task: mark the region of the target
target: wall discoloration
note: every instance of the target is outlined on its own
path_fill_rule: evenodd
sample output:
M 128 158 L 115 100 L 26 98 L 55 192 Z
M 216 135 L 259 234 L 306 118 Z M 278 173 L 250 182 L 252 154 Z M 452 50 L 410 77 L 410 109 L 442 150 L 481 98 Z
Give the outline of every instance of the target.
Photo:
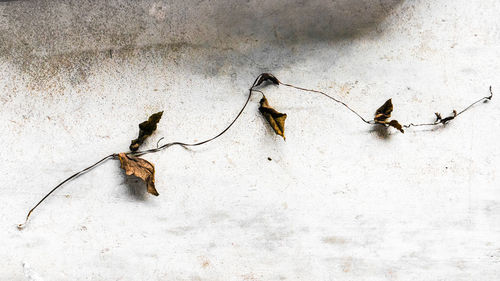
M 408 130 L 403 136 L 390 130 L 379 136 L 343 108 L 315 95 L 275 86 L 266 87 L 266 96 L 279 110 L 287 113 L 287 142 L 275 137 L 257 110 L 260 97 L 256 94 L 235 126 L 215 142 L 189 150 L 177 147 L 147 157 L 155 166 L 158 197 L 146 196 L 144 188 L 123 177 L 118 163 L 112 161 L 65 185 L 35 214 L 26 231 L 20 232 L 14 226 L 23 220 L 27 209 L 58 181 L 109 153 L 126 151 L 137 134 L 137 125 L 154 112 L 165 110 L 161 122 L 144 147 L 156 147 L 156 140 L 189 142 L 213 136 L 232 120 L 245 100 L 249 84 L 260 72 L 272 72 L 281 80 L 309 88 L 318 88 L 341 99 L 368 118 L 387 98 L 394 98 L 394 117 L 401 121 L 434 121 L 434 111 L 445 112 L 488 94 L 488 86 L 499 87 L 498 71 L 500 67 L 498 1 L 434 0 L 401 1 L 389 0 L 237 1 L 92 1 L 0 1 L 0 170 L 5 179 L 0 186 L 0 212 L 2 279 L 24 280 L 22 262 L 28 262 L 44 280 L 243 280 L 412 280 L 449 281 L 494 280 L 499 276 L 500 236 L 499 152 L 494 149 L 500 142 L 498 116 L 500 103 L 494 101 L 474 108 L 458 121 L 441 128 Z
M 178 2 L 166 1 L 111 1 L 100 3 L 85 1 L 16 1 L 1 4 L 0 17 L 0 57 L 16 66 L 25 75 L 28 88 L 36 91 L 61 92 L 67 87 L 85 83 L 107 54 L 120 55 L 126 60 L 152 51 L 162 53 L 162 59 L 154 62 L 158 64 L 176 62 L 181 58 L 191 57 L 184 65 L 197 65 L 191 71 L 212 76 L 234 71 L 244 65 L 252 65 L 252 69 L 280 68 L 290 63 L 294 54 L 287 48 L 277 55 L 275 47 L 306 40 L 320 40 L 329 41 L 338 38 L 339 34 L 352 36 L 388 16 L 388 11 L 398 4 L 399 0 L 386 0 L 383 4 L 360 0 L 328 2 L 319 0 L 303 3 L 299 1 L 283 3 L 263 1 L 242 3 L 224 0 L 203 2 L 187 1 Z M 241 59 L 240 65 L 233 64 Z M 288 61 L 281 60 L 288 57 Z

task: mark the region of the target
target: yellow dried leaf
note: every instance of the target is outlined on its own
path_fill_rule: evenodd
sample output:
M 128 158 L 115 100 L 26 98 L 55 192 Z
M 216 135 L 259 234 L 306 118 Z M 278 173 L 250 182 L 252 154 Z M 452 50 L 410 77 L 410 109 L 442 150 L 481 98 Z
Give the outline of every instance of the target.
M 284 140 L 285 138 L 284 132 L 285 130 L 285 120 L 287 116 L 287 114 L 281 113 L 270 107 L 267 100 L 265 96 L 264 95 L 260 101 L 260 105 L 259 110 L 263 115 L 277 135 L 278 135 L 282 136 Z
M 147 185 L 147 192 L 153 195 L 158 196 L 159 194 L 155 188 L 155 184 L 154 180 L 155 170 L 154 165 L 148 161 L 142 158 L 137 157 L 123 153 L 119 153 L 118 156 L 121 164 L 121 168 L 125 170 L 126 175 L 133 175 L 143 180 Z

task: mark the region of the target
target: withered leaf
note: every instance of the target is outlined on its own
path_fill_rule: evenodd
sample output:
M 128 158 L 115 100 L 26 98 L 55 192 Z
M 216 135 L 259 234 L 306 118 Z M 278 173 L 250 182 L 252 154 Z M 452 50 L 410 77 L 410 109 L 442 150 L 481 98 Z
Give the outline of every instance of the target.
M 390 117 L 393 110 L 393 108 L 392 99 L 388 99 L 382 106 L 377 109 L 374 120 L 378 122 L 382 122 L 384 123 Z
M 390 121 L 388 120 L 391 116 L 393 109 L 392 99 L 388 99 L 382 106 L 377 109 L 375 114 L 374 121 L 379 124 L 383 124 L 384 125 L 393 127 L 400 131 L 401 133 L 405 133 L 402 125 L 396 120 L 392 120 Z
M 278 135 L 282 136 L 284 140 L 285 138 L 284 132 L 285 130 L 285 120 L 287 116 L 287 114 L 283 113 L 281 113 L 270 107 L 267 100 L 265 96 L 264 95 L 260 101 L 260 105 L 259 110 L 263 115 L 277 135 Z
M 157 129 L 157 124 L 160 120 L 162 116 L 163 112 L 163 111 L 150 115 L 147 121 L 145 121 L 139 124 L 139 133 L 138 138 L 131 141 L 130 150 L 133 151 L 137 151 L 140 146 L 145 140 L 148 137 Z
M 400 131 L 401 133 L 405 133 L 404 132 L 402 125 L 396 120 L 391 120 L 388 124 L 388 125 L 393 127 Z
M 278 79 L 272 74 L 268 73 L 262 73 L 257 81 L 254 86 L 256 87 L 257 86 L 261 85 L 263 82 L 268 81 L 276 85 L 279 85 L 280 83 Z
M 441 118 L 440 114 L 438 113 L 435 114 L 438 116 L 438 117 L 436 121 L 437 122 L 444 124 L 445 124 L 450 121 L 454 119 L 457 115 L 457 111 L 455 110 L 453 110 L 452 115 L 449 116 L 445 118 Z
M 440 113 L 436 112 L 435 115 L 436 115 L 436 119 L 435 123 L 437 123 L 441 121 L 442 119 L 442 117 Z
M 133 175 L 141 179 L 146 183 L 147 187 L 147 192 L 153 195 L 158 196 L 159 194 L 155 188 L 155 182 L 154 178 L 155 174 L 155 169 L 153 164 L 146 160 L 142 158 L 137 157 L 123 153 L 119 153 L 118 156 L 121 164 L 121 168 L 125 170 L 126 175 Z

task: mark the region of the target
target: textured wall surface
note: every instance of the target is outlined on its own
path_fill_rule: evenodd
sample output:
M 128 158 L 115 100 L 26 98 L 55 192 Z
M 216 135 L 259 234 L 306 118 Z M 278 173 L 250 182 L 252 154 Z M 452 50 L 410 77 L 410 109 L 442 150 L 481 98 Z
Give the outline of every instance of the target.
M 433 112 L 448 113 L 488 94 L 489 84 L 500 93 L 500 2 L 495 0 L 469 1 L 426 0 L 406 1 L 389 0 L 289 1 L 159 1 L 141 0 L 83 1 L 0 1 L 0 173 L 0 280 L 414 280 L 439 281 L 499 280 L 500 276 L 500 132 L 498 99 L 476 107 L 445 127 L 408 129 L 404 135 L 390 129 L 388 135 L 363 123 L 344 108 L 320 96 L 270 85 L 265 94 L 276 109 L 288 113 L 286 142 L 274 135 L 257 110 L 259 98 L 256 94 L 241 118 L 223 137 L 204 146 L 188 149 L 177 147 L 144 157 L 156 164 L 158 197 L 149 196 L 138 179 L 124 177 L 117 161 L 111 161 L 62 187 L 36 211 L 26 229 L 19 231 L 15 226 L 23 221 L 28 209 L 59 181 L 108 154 L 127 150 L 131 139 L 137 136 L 137 124 L 153 113 L 164 109 L 163 119 L 146 146 L 153 147 L 161 136 L 167 141 L 198 141 L 215 135 L 228 124 L 245 101 L 248 87 L 260 72 L 272 72 L 282 81 L 325 91 L 341 99 L 368 118 L 389 97 L 395 105 L 394 117 L 404 123 L 433 121 Z

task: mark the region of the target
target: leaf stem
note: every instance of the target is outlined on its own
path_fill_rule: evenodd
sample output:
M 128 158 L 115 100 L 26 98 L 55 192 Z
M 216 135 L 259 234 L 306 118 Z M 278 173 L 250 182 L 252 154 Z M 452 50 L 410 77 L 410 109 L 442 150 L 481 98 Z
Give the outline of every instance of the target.
M 342 101 L 331 96 L 321 91 L 317 90 L 310 89 L 304 88 L 290 84 L 284 83 L 279 83 L 285 86 L 294 88 L 299 90 L 311 92 L 318 93 L 342 105 L 345 107 L 360 118 L 364 123 L 371 124 L 375 124 L 375 122 L 371 120 L 369 121 L 368 121 L 364 118 L 357 112 Z
M 419 126 L 435 126 L 441 124 L 446 124 L 450 121 L 457 118 L 459 115 L 467 111 L 473 107 L 473 106 L 482 101 L 484 101 L 491 100 L 493 96 L 492 87 L 491 85 L 489 88 L 490 95 L 481 98 L 469 105 L 458 113 L 457 114 L 455 110 L 453 115 L 442 119 L 438 113 L 436 113 L 437 118 L 438 117 L 434 123 L 427 123 L 415 124 L 411 123 L 407 125 L 403 125 L 403 127 L 408 128 L 414 126 L 414 127 Z
M 262 75 L 259 75 L 252 86 L 249 90 L 248 96 L 243 106 L 237 115 L 229 125 L 222 131 L 215 136 L 203 141 L 195 143 L 174 142 L 168 143 L 158 147 L 159 140 L 157 144 L 157 148 L 142 151 L 130 152 L 126 153 L 126 155 L 140 156 L 146 154 L 158 152 L 167 148 L 171 146 L 178 145 L 186 147 L 198 146 L 209 142 L 214 140 L 218 138 L 228 131 L 239 118 L 242 114 L 244 110 L 247 106 L 250 100 L 253 91 L 263 92 L 253 89 L 258 80 Z M 48 197 L 55 191 L 63 185 L 71 180 L 76 178 L 82 175 L 92 169 L 98 166 L 108 160 L 112 158 L 116 158 L 118 154 L 112 154 L 107 156 L 95 163 L 77 172 L 64 180 L 58 184 L 41 199 L 27 214 L 26 219 L 24 223 L 18 225 L 18 229 L 22 229 L 26 224 L 33 211 Z
M 257 91 L 251 88 L 248 95 L 247 99 L 237 115 L 228 126 L 215 136 L 200 142 L 193 143 L 175 142 L 168 143 L 156 148 L 146 150 L 142 151 L 132 152 L 127 153 L 127 155 L 139 156 L 147 154 L 152 153 L 158 152 L 167 148 L 171 146 L 177 145 L 185 147 L 192 147 L 202 145 L 218 138 L 228 131 L 239 118 L 247 106 L 250 100 L 253 91 Z
M 493 96 L 492 87 L 489 87 L 490 94 L 489 96 L 483 97 L 476 101 L 471 104 L 461 111 L 449 117 L 442 119 L 438 119 L 433 123 L 422 123 L 418 124 L 410 123 L 406 125 L 403 125 L 403 127 L 408 128 L 414 126 L 414 127 L 421 126 L 435 126 L 441 124 L 445 124 L 459 116 L 461 114 L 468 110 L 478 103 L 482 101 L 491 100 Z M 322 91 L 305 88 L 286 83 L 280 82 L 280 85 L 282 85 L 304 91 L 318 93 L 344 106 L 345 107 L 357 116 L 365 123 L 373 125 L 384 125 L 383 123 L 379 123 L 372 120 L 368 120 L 364 118 L 357 112 L 346 104 L 346 103 L 323 92 Z
M 18 225 L 18 228 L 21 229 L 26 225 L 30 216 L 35 209 L 48 197 L 56 190 L 67 182 L 73 179 L 78 177 L 83 174 L 98 166 L 108 160 L 117 156 L 117 154 L 112 154 L 103 158 L 97 162 L 77 172 L 64 180 L 57 185 L 40 200 L 28 213 L 27 215 L 24 223 Z
M 377 124 L 383 125 L 372 120 L 368 120 L 364 118 L 357 112 L 342 101 L 329 95 L 324 92 L 317 90 L 309 89 L 281 82 L 273 75 L 269 73 L 261 73 L 255 80 L 249 90 L 247 99 L 235 118 L 218 134 L 210 138 L 200 142 L 191 143 L 177 142 L 171 142 L 158 147 L 161 138 L 157 144 L 156 148 L 141 151 L 129 152 L 126 155 L 140 156 L 161 151 L 175 145 L 186 147 L 192 147 L 202 145 L 212 141 L 218 138 L 228 131 L 240 117 L 249 103 L 253 92 L 261 93 L 264 97 L 264 92 L 254 89 L 266 81 L 277 85 L 281 85 L 297 89 L 303 91 L 318 93 L 332 100 L 337 103 L 341 104 L 361 119 L 364 123 L 372 125 Z M 19 224 L 17 228 L 21 229 L 25 226 L 33 211 L 48 197 L 59 188 L 66 183 L 82 175 L 110 159 L 117 159 L 117 154 L 110 154 L 93 164 L 75 173 L 58 184 L 50 191 L 29 211 L 23 224 Z M 410 124 L 403 126 L 407 128 L 413 126 L 433 126 L 441 124 L 445 124 L 471 108 L 478 103 L 482 101 L 491 100 L 493 96 L 492 88 L 490 85 L 490 95 L 482 98 L 474 102 L 461 111 L 457 113 L 454 110 L 454 115 L 441 119 L 440 114 L 435 114 L 438 118 L 434 123 Z

